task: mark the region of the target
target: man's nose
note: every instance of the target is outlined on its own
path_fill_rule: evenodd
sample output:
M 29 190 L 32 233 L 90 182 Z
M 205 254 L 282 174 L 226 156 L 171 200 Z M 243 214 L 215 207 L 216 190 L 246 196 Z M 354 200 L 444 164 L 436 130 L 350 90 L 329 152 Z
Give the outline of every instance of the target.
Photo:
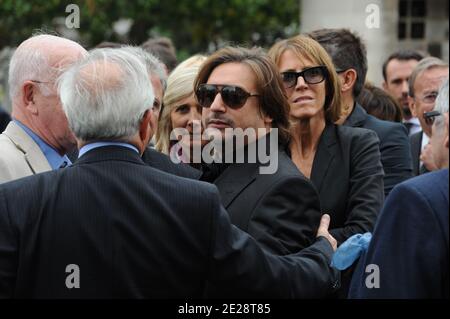
M 219 112 L 223 113 L 226 112 L 226 106 L 224 102 L 220 93 L 217 93 L 215 97 L 212 104 L 211 104 L 210 108 L 212 112 Z
M 402 94 L 407 96 L 409 91 L 408 80 L 407 82 L 406 80 L 402 82 Z

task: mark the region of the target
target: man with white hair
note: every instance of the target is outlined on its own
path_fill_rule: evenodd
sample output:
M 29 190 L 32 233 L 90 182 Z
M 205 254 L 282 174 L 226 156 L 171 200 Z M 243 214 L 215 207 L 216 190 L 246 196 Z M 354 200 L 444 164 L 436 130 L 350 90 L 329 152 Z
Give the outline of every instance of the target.
M 202 297 L 207 281 L 211 281 L 225 291 L 234 291 L 233 296 L 260 297 L 313 298 L 328 295 L 338 284 L 337 272 L 329 266 L 336 242 L 328 232 L 329 216 L 324 214 L 315 243 L 294 255 L 276 256 L 264 252 L 250 236 L 231 225 L 227 213 L 221 205 L 217 188 L 212 185 L 175 176 L 147 166 L 141 158 L 151 136 L 149 124 L 151 120 L 154 95 L 143 60 L 125 49 L 97 49 L 66 71 L 60 79 L 59 90 L 63 107 L 80 149 L 78 161 L 66 169 L 48 172 L 0 185 L 0 294 L 0 298 L 171 298 Z
M 167 77 L 164 65 L 159 59 L 139 47 L 125 46 L 121 48 L 139 57 L 144 63 L 148 73 L 155 97 L 152 109 L 153 115 L 150 121 L 150 129 L 151 141 L 153 141 L 158 125 L 159 114 L 161 109 L 164 92 L 165 92 L 167 83 Z M 157 151 L 152 147 L 148 145 L 142 156 L 143 161 L 150 166 L 175 175 L 188 178 L 197 179 L 201 176 L 201 172 L 184 163 L 177 164 L 172 161 L 169 156 Z
M 369 248 L 364 258 L 362 258 L 354 274 L 350 294 L 350 298 L 394 298 L 421 299 L 425 298 L 442 299 L 449 299 L 449 190 L 449 131 L 448 126 L 449 112 L 449 83 L 447 78 L 439 92 L 434 109 L 424 114 L 424 118 L 431 127 L 431 141 L 434 161 L 439 170 L 418 176 L 396 186 L 390 194 L 378 219 Z M 372 268 L 365 268 L 370 264 Z M 373 265 L 377 265 L 374 272 Z M 367 269 L 371 269 L 367 274 Z
M 71 163 L 66 154 L 72 150 L 76 145 L 75 139 L 68 126 L 67 120 L 62 110 L 55 83 L 56 79 L 65 68 L 82 57 L 87 51 L 78 44 L 70 40 L 52 35 L 38 35 L 30 38 L 25 41 L 17 48 L 10 61 L 9 74 L 9 92 L 12 103 L 12 120 L 0 137 L 0 183 L 43 172 L 60 168 L 62 166 L 66 166 Z
M 431 126 L 425 121 L 424 114 L 432 110 L 440 87 L 444 81 L 449 75 L 449 64 L 435 57 L 427 57 L 419 62 L 413 71 L 409 80 L 409 98 L 410 106 L 413 116 L 419 120 L 422 129 L 423 130 L 410 136 L 411 156 L 412 157 L 413 171 L 414 176 L 438 169 L 434 164 L 431 148 L 429 142 L 431 131 Z

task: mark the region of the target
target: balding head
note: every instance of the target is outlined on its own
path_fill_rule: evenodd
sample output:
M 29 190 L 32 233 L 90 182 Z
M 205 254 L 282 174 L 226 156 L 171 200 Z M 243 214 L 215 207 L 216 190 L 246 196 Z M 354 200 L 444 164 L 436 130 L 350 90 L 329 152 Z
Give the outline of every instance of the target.
M 56 90 L 55 81 L 62 71 L 83 57 L 87 53 L 80 45 L 73 41 L 52 35 L 38 35 L 28 39 L 18 46 L 11 59 L 9 70 L 9 81 L 10 95 L 13 107 L 12 112 L 13 118 L 29 128 L 49 145 L 62 154 L 66 153 L 76 146 L 76 141 L 68 126 L 66 117 L 62 111 L 59 97 Z
M 25 81 L 32 80 L 42 82 L 50 82 L 55 80 L 63 70 L 81 58 L 86 54 L 86 50 L 76 42 L 63 38 L 51 35 L 38 35 L 28 39 L 21 43 L 12 56 L 9 69 L 9 78 L 10 96 L 13 101 L 20 97 L 21 92 L 21 87 Z

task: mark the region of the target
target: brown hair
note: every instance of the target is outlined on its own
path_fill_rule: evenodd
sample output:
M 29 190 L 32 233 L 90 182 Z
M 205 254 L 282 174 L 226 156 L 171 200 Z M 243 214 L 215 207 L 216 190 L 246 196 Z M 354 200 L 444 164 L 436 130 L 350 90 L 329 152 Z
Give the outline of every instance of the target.
M 356 101 L 370 114 L 382 120 L 390 121 L 395 122 L 402 122 L 403 117 L 403 113 L 402 109 L 395 99 L 390 95 L 380 88 L 375 86 L 370 83 L 366 83 Z
M 165 37 L 150 39 L 140 45 L 144 50 L 160 59 L 164 64 L 167 67 L 168 73 L 171 73 L 178 64 L 175 47 L 170 39 Z
M 200 84 L 206 83 L 213 70 L 219 65 L 227 63 L 241 63 L 248 66 L 255 74 L 257 81 L 256 85 L 259 96 L 260 111 L 265 115 L 272 119 L 272 127 L 278 129 L 279 142 L 282 144 L 287 144 L 290 136 L 289 131 L 289 105 L 280 75 L 275 65 L 261 48 L 255 48 L 249 49 L 241 47 L 225 47 L 211 55 L 203 64 L 196 79 L 194 86 L 196 91 Z
M 325 119 L 327 122 L 334 123 L 339 119 L 341 112 L 341 104 L 340 83 L 335 68 L 329 55 L 317 41 L 305 36 L 300 35 L 288 39 L 277 42 L 269 51 L 269 57 L 274 61 L 276 65 L 279 65 L 281 56 L 285 51 L 290 50 L 301 60 L 305 58 L 310 60 L 314 63 L 325 66 L 327 70 L 326 79 L 326 96 L 324 105 L 325 115 Z

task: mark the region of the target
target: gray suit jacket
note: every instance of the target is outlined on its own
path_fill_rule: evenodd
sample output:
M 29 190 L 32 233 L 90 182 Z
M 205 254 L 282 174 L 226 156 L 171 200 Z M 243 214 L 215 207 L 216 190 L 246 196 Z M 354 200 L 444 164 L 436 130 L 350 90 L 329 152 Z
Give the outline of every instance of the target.
M 27 133 L 18 125 L 14 122 L 10 122 L 5 131 L 0 136 L 0 184 L 6 182 L 14 180 L 31 175 L 43 172 L 50 171 L 51 167 L 46 158 L 39 147 Z

